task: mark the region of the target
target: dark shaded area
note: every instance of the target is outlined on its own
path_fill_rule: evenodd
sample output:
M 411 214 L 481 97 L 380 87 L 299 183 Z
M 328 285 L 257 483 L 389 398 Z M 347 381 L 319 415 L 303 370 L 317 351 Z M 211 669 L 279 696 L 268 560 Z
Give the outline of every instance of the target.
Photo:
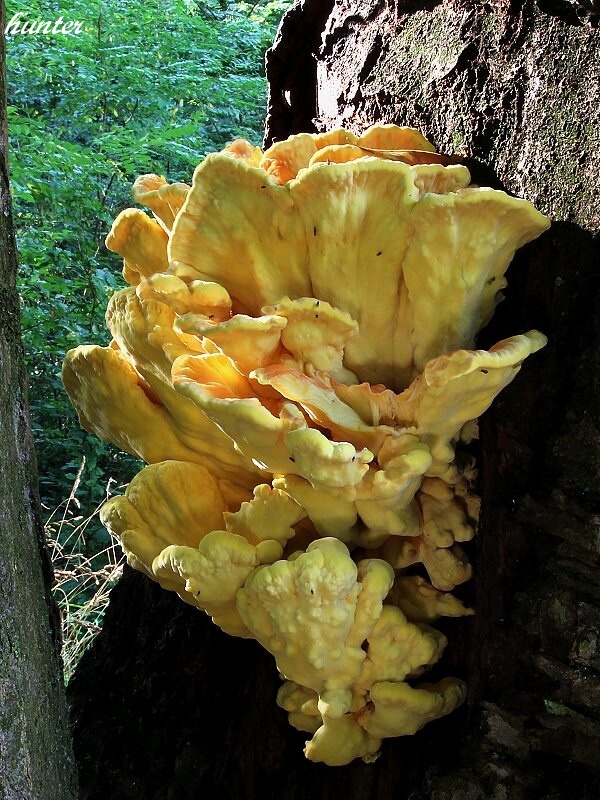
M 317 84 L 316 67 L 322 29 L 333 7 L 334 0 L 322 0 L 318 3 L 299 1 L 283 16 L 274 44 L 266 53 L 266 72 L 269 83 L 268 104 L 264 139 L 265 148 L 298 132 L 310 132 L 314 130 L 313 120 L 316 115 L 316 96 Z
M 550 15 L 554 16 L 571 25 L 577 25 L 588 24 L 593 27 L 597 27 L 600 19 L 600 3 L 596 0 L 538 0 L 538 4 L 541 10 Z
M 485 346 L 514 328 L 517 319 L 522 330 L 535 326 L 547 333 L 550 343 L 521 373 L 481 421 L 483 506 L 476 570 L 477 620 L 471 685 L 490 727 L 479 747 L 496 751 L 496 764 L 486 763 L 482 770 L 489 774 L 501 764 L 512 782 L 529 779 L 524 797 L 596 797 L 600 789 L 600 649 L 596 631 L 600 630 L 599 541 L 600 395 L 597 376 L 600 365 L 598 318 L 599 294 L 595 279 L 599 238 L 572 224 L 557 222 L 538 244 L 525 249 L 510 271 L 510 293 L 482 338 Z

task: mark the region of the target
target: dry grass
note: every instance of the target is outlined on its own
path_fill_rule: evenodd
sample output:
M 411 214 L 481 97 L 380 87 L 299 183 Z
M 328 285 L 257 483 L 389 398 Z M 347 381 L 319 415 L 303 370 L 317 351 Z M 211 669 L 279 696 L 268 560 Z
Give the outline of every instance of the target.
M 124 558 L 119 546 L 106 535 L 107 545 L 101 550 L 90 555 L 91 549 L 89 532 L 95 528 L 94 539 L 98 538 L 98 513 L 102 503 L 88 516 L 84 518 L 76 494 L 85 465 L 84 459 L 69 495 L 61 504 L 50 513 L 45 523 L 45 533 L 54 571 L 55 580 L 53 594 L 61 612 L 64 672 L 66 683 L 70 679 L 80 658 L 101 629 L 104 613 L 108 603 L 110 590 L 121 575 Z M 106 489 L 106 500 L 110 495 L 115 482 L 111 480 Z

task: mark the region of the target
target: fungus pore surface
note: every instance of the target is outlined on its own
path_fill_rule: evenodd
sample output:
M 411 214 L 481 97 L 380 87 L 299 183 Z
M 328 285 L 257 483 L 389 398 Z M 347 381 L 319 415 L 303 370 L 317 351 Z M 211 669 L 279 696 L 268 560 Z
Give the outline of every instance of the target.
M 112 340 L 108 347 L 80 346 L 66 354 L 63 381 L 84 427 L 148 462 L 122 496 L 111 498 L 102 509 L 102 522 L 120 541 L 130 564 L 206 613 L 228 634 L 256 639 L 272 654 L 285 681 L 276 699 L 293 726 L 311 735 L 304 752 L 312 760 L 340 766 L 358 758 L 374 760 L 384 738 L 408 735 L 457 707 L 466 698 L 463 681 L 450 677 L 428 684 L 421 677 L 441 657 L 447 638 L 431 626 L 439 618 L 473 614 L 452 591 L 472 575 L 463 544 L 474 536 L 478 514 L 474 464 L 464 445 L 476 435 L 476 420 L 546 340 L 539 331 L 522 332 L 485 350 L 474 349 L 477 333 L 491 318 L 515 250 L 543 233 L 549 221 L 528 202 L 494 190 L 470 185 L 469 170 L 443 156 L 416 130 L 383 124 L 358 135 L 344 130 L 293 136 L 264 152 L 240 139 L 208 157 L 196 168 L 191 186 L 148 174 L 135 181 L 133 198 L 150 210 L 126 209 L 115 220 L 106 245 L 124 258 L 123 275 L 129 286 L 113 295 L 106 313 Z

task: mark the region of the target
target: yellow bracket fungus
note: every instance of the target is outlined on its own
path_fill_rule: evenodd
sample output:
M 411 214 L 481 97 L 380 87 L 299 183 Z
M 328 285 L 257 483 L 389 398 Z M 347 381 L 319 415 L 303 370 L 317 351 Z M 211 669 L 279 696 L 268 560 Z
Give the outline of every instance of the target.
M 62 377 L 84 427 L 148 462 L 122 495 L 106 502 L 101 521 L 122 544 L 130 564 L 206 613 L 228 634 L 255 638 L 272 654 L 285 681 L 276 699 L 294 727 L 309 733 L 306 758 L 336 766 L 377 757 L 383 738 L 409 735 L 456 708 L 465 698 L 465 685 L 454 677 L 430 685 L 419 679 L 441 657 L 447 638 L 430 626 L 439 618 L 473 614 L 450 590 L 469 579 L 472 570 L 462 545 L 476 532 L 479 502 L 473 490 L 474 460 L 460 448 L 477 434 L 476 420 L 518 372 L 524 360 L 546 344 L 543 334 L 531 330 L 500 342 L 487 351 L 473 349 L 477 333 L 491 318 L 514 250 L 543 233 L 549 221 L 526 201 L 471 184 L 467 168 L 438 153 L 417 130 L 384 124 L 359 135 L 340 129 L 321 134 L 298 134 L 263 151 L 239 139 L 198 166 L 191 186 L 144 174 L 134 185 L 134 199 L 153 213 L 128 208 L 116 219 L 106 245 L 123 257 L 127 288 L 113 295 L 106 313 L 112 341 L 108 347 L 82 346 L 67 353 Z

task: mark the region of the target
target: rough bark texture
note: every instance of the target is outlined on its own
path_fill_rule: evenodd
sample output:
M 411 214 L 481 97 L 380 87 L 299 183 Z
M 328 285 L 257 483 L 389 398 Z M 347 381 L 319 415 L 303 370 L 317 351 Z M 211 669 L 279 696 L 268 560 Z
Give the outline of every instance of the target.
M 536 326 L 550 337 L 549 347 L 534 357 L 484 419 L 479 460 L 483 510 L 479 534 L 470 552 L 477 568 L 473 588 L 477 617 L 446 625 L 450 643 L 443 670 L 469 679 L 470 703 L 454 715 L 429 726 L 414 737 L 386 742 L 378 762 L 333 769 L 305 762 L 300 752 L 304 735 L 293 732 L 273 703 L 278 681 L 271 658 L 252 643 L 227 639 L 202 617 L 138 575 L 128 573 L 115 592 L 104 631 L 82 664 L 71 688 L 77 751 L 84 785 L 83 798 L 296 798 L 479 800 L 591 800 L 600 796 L 600 579 L 600 493 L 599 296 L 597 283 L 599 210 L 595 194 L 600 172 L 599 37 L 589 22 L 582 23 L 573 4 L 556 2 L 550 13 L 531 2 L 486 4 L 470 2 L 391 3 L 362 0 L 303 0 L 286 18 L 269 59 L 271 90 L 267 139 L 282 138 L 300 128 L 320 130 L 341 124 L 359 130 L 377 120 L 417 126 L 444 152 L 464 153 L 476 180 L 530 199 L 554 220 L 552 231 L 520 253 L 509 271 L 507 298 L 481 339 L 483 345 Z
M 11 217 L 8 184 L 4 68 L 4 4 L 0 4 L 0 455 L 0 800 L 69 800 L 76 796 L 75 768 L 67 722 L 66 706 L 59 659 L 58 623 L 49 590 L 51 575 L 40 522 L 36 467 L 27 411 L 25 375 L 20 337 L 19 301 L 15 286 L 17 255 Z

